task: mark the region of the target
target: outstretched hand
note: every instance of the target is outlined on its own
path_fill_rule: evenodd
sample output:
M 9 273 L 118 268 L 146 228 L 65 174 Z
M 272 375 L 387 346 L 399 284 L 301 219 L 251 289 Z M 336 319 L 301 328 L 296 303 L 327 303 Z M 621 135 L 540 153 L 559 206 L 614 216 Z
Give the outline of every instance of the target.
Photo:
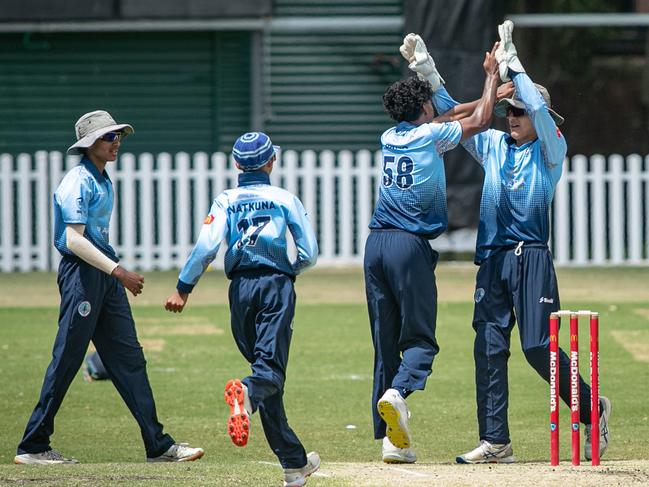
M 418 37 L 420 40 L 420 37 L 414 33 L 410 33 L 404 37 L 403 42 L 399 49 L 401 54 L 404 58 L 409 64 L 415 62 L 415 51 Z
M 402 55 L 409 64 L 409 69 L 417 73 L 420 78 L 429 81 L 434 92 L 435 91 L 445 82 L 437 70 L 435 63 L 431 55 L 430 55 L 424 42 L 418 34 L 410 33 L 404 39 L 402 44 L 399 49 Z
M 483 63 L 483 67 L 487 76 L 494 76 L 498 74 L 498 70 L 499 66 L 495 56 L 496 51 L 499 46 L 499 42 L 495 42 L 492 48 L 491 52 L 485 52 L 485 59 Z
M 512 36 L 514 25 L 511 20 L 507 20 L 498 26 L 498 30 L 500 38 L 500 45 L 495 54 L 499 64 L 499 71 L 501 79 L 504 82 L 510 81 L 509 71 L 510 69 L 516 72 L 526 72 L 518 58 L 516 48 L 513 43 Z

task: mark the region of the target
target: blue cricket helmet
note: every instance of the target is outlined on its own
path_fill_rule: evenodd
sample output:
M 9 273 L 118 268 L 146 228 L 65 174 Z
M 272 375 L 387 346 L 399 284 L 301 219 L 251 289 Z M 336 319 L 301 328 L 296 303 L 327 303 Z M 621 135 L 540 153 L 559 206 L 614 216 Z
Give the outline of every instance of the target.
M 244 171 L 250 171 L 258 169 L 267 163 L 279 150 L 279 146 L 274 146 L 268 136 L 262 132 L 248 132 L 239 137 L 234 144 L 232 153 L 234 158 Z

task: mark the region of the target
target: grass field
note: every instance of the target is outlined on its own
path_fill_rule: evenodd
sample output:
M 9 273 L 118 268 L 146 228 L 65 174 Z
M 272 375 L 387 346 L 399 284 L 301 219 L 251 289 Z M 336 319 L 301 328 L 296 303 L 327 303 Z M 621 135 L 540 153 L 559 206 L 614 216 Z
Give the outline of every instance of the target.
M 612 443 L 599 468 L 570 466 L 568 407 L 561 406 L 562 466 L 549 468 L 548 385 L 539 379 L 523 359 L 515 330 L 510 363 L 510 425 L 517 466 L 453 466 L 454 457 L 477 443 L 474 392 L 471 316 L 475 266 L 444 264 L 438 270 L 439 295 L 438 338 L 441 346 L 425 391 L 414 394 L 409 400 L 414 443 L 420 461 L 414 466 L 393 467 L 380 463 L 380 444 L 372 439 L 370 401 L 373 356 L 360 269 L 314 270 L 297 281 L 298 304 L 286 386 L 286 407 L 289 421 L 308 450 L 318 450 L 324 462 L 319 473 L 308 481 L 311 486 L 394 485 L 610 485 L 649 484 L 649 409 L 646 402 L 649 383 L 649 268 L 560 270 L 559 279 L 563 308 L 600 310 L 601 392 L 613 400 Z M 172 315 L 162 310 L 162 303 L 175 284 L 176 273 L 146 274 L 144 295 L 131 300 L 161 421 L 176 439 L 204 447 L 207 453 L 201 461 L 188 464 L 146 465 L 138 428 L 110 382 L 85 383 L 78 374 L 57 417 L 52 446 L 75 457 L 83 464 L 63 467 L 30 467 L 10 465 L 18 442 L 38 395 L 56 331 L 58 297 L 54 274 L 0 274 L 0 485 L 281 485 L 281 470 L 267 445 L 258 418 L 254 417 L 250 443 L 243 449 L 232 446 L 225 432 L 227 410 L 221 395 L 226 379 L 247 375 L 249 368 L 237 351 L 229 330 L 226 281 L 218 270 L 203 277 L 183 315 Z M 587 374 L 587 332 L 582 333 L 582 373 Z M 568 346 L 567 332 L 562 330 L 562 345 Z

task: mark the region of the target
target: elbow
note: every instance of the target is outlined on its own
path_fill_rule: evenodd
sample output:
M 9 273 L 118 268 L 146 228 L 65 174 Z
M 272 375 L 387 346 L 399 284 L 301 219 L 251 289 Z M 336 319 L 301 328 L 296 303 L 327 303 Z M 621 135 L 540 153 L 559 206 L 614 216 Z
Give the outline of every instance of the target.
M 78 247 L 77 243 L 78 243 L 77 239 L 75 238 L 74 231 L 68 227 L 67 229 L 66 227 L 66 246 L 71 252 L 76 254 Z
M 315 266 L 318 260 L 318 247 L 312 249 L 310 253 L 305 257 L 301 264 L 298 265 L 300 272 L 311 268 Z
M 66 243 L 66 245 L 69 251 L 76 255 L 77 255 L 78 251 L 78 246 L 77 246 L 75 241 L 73 240 L 67 240 Z
M 475 113 L 472 121 L 472 125 L 474 126 L 477 133 L 484 131 L 489 128 L 492 120 L 492 111 L 483 110 Z
M 65 226 L 65 242 L 68 249 L 74 253 L 81 248 L 85 239 L 84 235 L 85 231 L 85 225 L 79 224 L 70 224 Z
M 315 266 L 318 260 L 318 256 L 319 252 L 317 247 L 313 249 L 305 260 L 305 263 L 308 268 Z
M 310 244 L 308 248 L 307 259 L 309 263 L 310 266 L 314 266 L 317 262 L 319 254 L 319 246 L 316 240 L 314 238 L 314 241 Z
M 491 124 L 492 120 L 492 112 L 489 112 L 489 114 L 480 118 L 478 125 L 478 128 L 480 132 L 487 130 Z
M 491 125 L 493 117 L 494 103 L 491 99 L 490 102 L 486 103 L 478 113 L 478 122 L 480 131 L 484 131 Z

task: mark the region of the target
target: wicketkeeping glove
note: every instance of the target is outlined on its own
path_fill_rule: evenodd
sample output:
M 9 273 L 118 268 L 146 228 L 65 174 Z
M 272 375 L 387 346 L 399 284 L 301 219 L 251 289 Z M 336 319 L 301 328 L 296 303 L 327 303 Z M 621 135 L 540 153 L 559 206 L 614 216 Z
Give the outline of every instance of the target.
M 501 80 L 504 82 L 511 81 L 508 72 L 510 69 L 516 72 L 526 72 L 518 58 L 516 49 L 512 41 L 512 33 L 514 26 L 513 22 L 507 19 L 504 23 L 499 25 L 498 28 L 500 39 L 500 43 L 495 53 L 495 57 L 499 64 L 499 72 Z
M 409 63 L 409 69 L 417 73 L 419 78 L 428 80 L 434 92 L 445 82 L 437 70 L 433 58 L 428 52 L 425 44 L 419 35 L 411 33 L 404 38 L 403 43 L 400 47 L 400 51 L 402 55 Z

